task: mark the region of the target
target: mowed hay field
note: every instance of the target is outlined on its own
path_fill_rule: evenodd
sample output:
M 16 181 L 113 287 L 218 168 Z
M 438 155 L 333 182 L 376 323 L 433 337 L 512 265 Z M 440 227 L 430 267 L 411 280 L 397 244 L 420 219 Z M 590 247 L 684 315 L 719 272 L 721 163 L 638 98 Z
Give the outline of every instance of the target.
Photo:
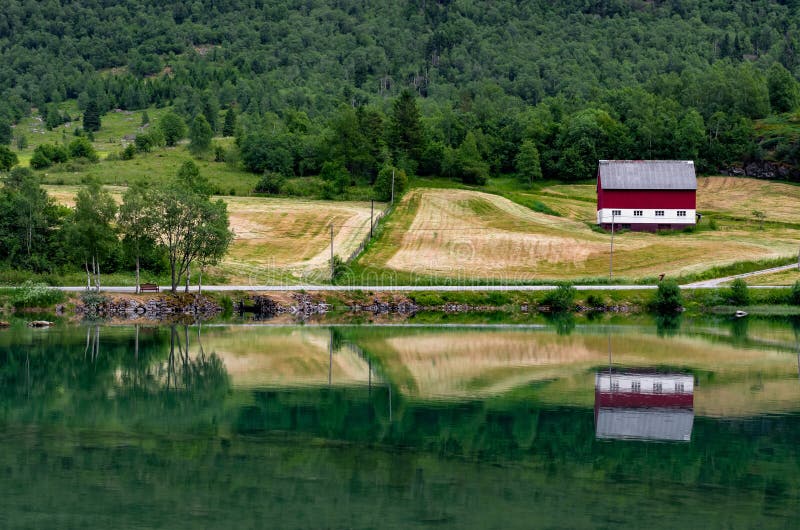
M 230 284 L 263 284 L 276 282 L 323 281 L 329 279 L 330 247 L 330 225 L 334 224 L 334 253 L 345 259 L 359 246 L 369 232 L 370 206 L 368 202 L 343 202 L 280 198 L 244 197 L 222 197 L 228 205 L 231 225 L 235 237 L 227 255 L 215 272 L 227 277 Z M 48 193 L 61 203 L 72 207 L 79 186 L 46 186 Z M 120 203 L 125 187 L 107 187 Z M 385 205 L 376 204 L 375 213 L 381 212 Z
M 500 196 L 471 190 L 416 188 L 407 193 L 386 225 L 381 237 L 358 262 L 368 269 L 387 269 L 413 275 L 469 279 L 503 279 L 509 281 L 525 281 L 608 277 L 610 235 L 591 230 L 595 220 L 594 185 L 557 185 L 515 194 L 543 203 L 561 216 L 543 214 Z M 745 178 L 711 177 L 699 179 L 698 210 L 706 216 L 702 226 L 707 227 L 709 219 L 714 219 L 718 229 L 666 235 L 630 232 L 616 234 L 614 245 L 614 276 L 635 279 L 665 274 L 672 277 L 700 272 L 712 267 L 731 263 L 796 255 L 800 236 L 800 215 L 800 187 Z M 763 210 L 767 216 L 767 224 L 762 231 L 751 215 L 752 210 Z

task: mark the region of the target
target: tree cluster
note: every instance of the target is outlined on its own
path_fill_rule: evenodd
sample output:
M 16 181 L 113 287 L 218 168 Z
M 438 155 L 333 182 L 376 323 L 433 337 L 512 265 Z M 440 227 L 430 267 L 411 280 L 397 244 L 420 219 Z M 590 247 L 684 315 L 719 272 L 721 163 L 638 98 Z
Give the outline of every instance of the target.
M 176 177 L 158 185 L 137 184 L 128 188 L 119 207 L 109 192 L 94 181 L 90 182 L 77 193 L 74 208 L 58 206 L 40 185 L 39 178 L 28 169 L 18 168 L 12 171 L 6 183 L 0 190 L 0 263 L 37 272 L 69 271 L 79 267 L 86 272 L 87 288 L 100 288 L 102 273 L 136 269 L 137 286 L 142 265 L 153 273 L 169 272 L 173 292 L 188 275 L 193 264 L 202 271 L 208 265 L 214 264 L 225 255 L 233 236 L 230 230 L 226 205 L 222 200 L 211 200 L 211 187 L 192 162 L 186 162 Z

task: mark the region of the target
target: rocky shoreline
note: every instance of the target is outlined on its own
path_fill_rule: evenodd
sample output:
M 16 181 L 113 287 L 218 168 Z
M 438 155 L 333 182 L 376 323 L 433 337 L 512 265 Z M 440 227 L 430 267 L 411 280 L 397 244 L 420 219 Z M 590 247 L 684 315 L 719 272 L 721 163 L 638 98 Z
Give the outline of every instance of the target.
M 235 313 L 241 318 L 251 318 L 257 321 L 265 321 L 283 317 L 296 321 L 304 321 L 322 317 L 334 313 L 339 315 L 343 313 L 351 316 L 368 315 L 372 317 L 393 317 L 408 318 L 422 312 L 457 314 L 500 312 L 539 313 L 546 314 L 552 312 L 550 307 L 531 303 L 524 303 L 499 306 L 458 303 L 447 303 L 435 305 L 421 305 L 406 297 L 375 298 L 364 300 L 329 300 L 320 293 L 287 293 L 269 296 L 251 292 L 228 305 L 228 314 Z M 192 320 L 209 320 L 225 313 L 224 305 L 214 297 L 197 294 L 182 294 L 145 296 L 147 295 L 85 298 L 75 303 L 74 314 L 82 319 L 149 320 L 157 321 Z M 577 306 L 572 309 L 578 313 L 618 313 L 627 314 L 637 312 L 638 306 L 621 304 L 601 307 Z M 64 306 L 57 308 L 57 314 L 64 313 Z

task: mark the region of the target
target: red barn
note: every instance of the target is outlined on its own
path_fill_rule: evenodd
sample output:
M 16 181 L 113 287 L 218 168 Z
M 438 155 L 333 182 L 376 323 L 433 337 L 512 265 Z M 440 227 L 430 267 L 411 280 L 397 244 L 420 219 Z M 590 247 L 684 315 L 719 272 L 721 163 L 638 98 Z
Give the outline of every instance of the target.
M 696 225 L 696 200 L 697 182 L 693 161 L 636 161 L 600 160 L 599 165 L 597 183 L 597 224 L 609 230 L 613 222 L 616 228 L 624 228 L 633 230 L 648 231 L 679 229 Z

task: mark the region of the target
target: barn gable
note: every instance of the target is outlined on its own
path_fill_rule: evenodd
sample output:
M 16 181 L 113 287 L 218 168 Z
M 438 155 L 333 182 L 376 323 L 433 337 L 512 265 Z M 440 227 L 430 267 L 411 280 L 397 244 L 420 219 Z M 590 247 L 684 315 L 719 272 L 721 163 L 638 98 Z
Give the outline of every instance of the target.
M 696 175 L 693 161 L 635 161 L 601 160 L 599 164 L 599 175 L 602 188 L 608 190 L 697 190 L 697 185 Z

